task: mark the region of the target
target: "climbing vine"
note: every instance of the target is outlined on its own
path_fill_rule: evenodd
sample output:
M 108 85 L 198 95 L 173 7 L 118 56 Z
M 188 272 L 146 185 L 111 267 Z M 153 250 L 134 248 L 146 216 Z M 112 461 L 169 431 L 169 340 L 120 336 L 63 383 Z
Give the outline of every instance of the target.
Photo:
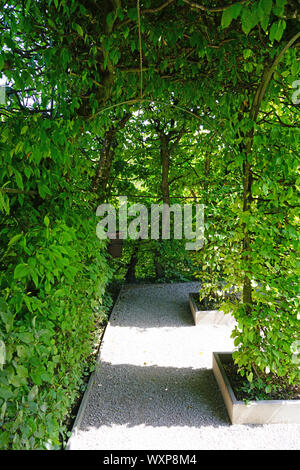
M 156 241 L 146 250 L 131 248 L 134 257 L 140 250 L 141 264 L 134 258 L 131 263 L 140 272 L 147 271 L 151 252 L 152 273 L 170 278 L 176 269 L 185 280 L 193 269 L 204 285 L 202 294 L 210 295 L 221 285 L 232 285 L 241 297 L 241 302 L 226 303 L 238 322 L 233 334 L 236 349 L 233 355 L 240 372 L 251 383 L 260 380 L 268 394 L 284 384 L 298 384 L 299 369 L 294 357 L 294 346 L 299 334 L 299 306 L 296 253 L 299 248 L 298 162 L 299 148 L 299 115 L 298 88 L 300 64 L 297 54 L 299 47 L 299 3 L 294 0 L 193 1 L 189 0 L 110 0 L 103 2 L 77 0 L 0 1 L 0 71 L 2 78 L 0 113 L 0 207 L 1 211 L 0 278 L 0 419 L 1 423 L 0 448 L 59 448 L 66 438 L 65 418 L 81 385 L 83 371 L 81 365 L 91 353 L 94 322 L 103 314 L 103 295 L 116 267 L 105 251 L 105 244 L 95 237 L 95 210 L 100 201 L 113 202 L 118 194 L 144 198 L 145 204 L 150 206 L 153 197 L 172 203 L 188 198 L 206 204 L 204 249 L 191 257 L 175 239 L 169 245 Z

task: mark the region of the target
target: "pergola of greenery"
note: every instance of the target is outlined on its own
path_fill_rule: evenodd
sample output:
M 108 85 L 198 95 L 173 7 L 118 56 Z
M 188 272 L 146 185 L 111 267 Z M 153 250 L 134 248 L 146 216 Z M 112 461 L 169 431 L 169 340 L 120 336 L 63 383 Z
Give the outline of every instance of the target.
M 268 394 L 299 383 L 299 368 L 293 352 L 299 334 L 297 264 L 299 211 L 298 206 L 299 105 L 297 84 L 300 68 L 298 56 L 300 8 L 297 0 L 197 0 L 110 0 L 101 2 L 94 0 L 1 0 L 0 71 L 7 81 L 5 103 L 0 106 L 0 206 L 1 210 L 0 331 L 0 417 L 4 430 L 0 436 L 0 448 L 57 448 L 65 437 L 64 418 L 82 382 L 82 363 L 90 353 L 94 323 L 103 309 L 104 292 L 113 275 L 112 266 L 105 255 L 105 244 L 95 238 L 96 208 L 101 201 L 115 202 L 115 195 L 128 194 L 131 201 L 140 196 L 147 205 L 155 198 L 166 203 L 178 202 L 183 196 L 206 205 L 206 239 L 203 249 L 193 256 L 194 268 L 202 283 L 202 296 L 212 296 L 223 280 L 241 294 L 241 302 L 226 302 L 226 308 L 232 310 L 239 324 L 233 332 L 236 349 L 233 355 L 240 372 L 248 381 Z M 156 276 L 164 274 L 173 264 L 163 265 L 162 258 L 185 258 L 180 244 L 167 245 L 159 240 L 152 244 Z M 134 247 L 132 266 L 138 261 Z

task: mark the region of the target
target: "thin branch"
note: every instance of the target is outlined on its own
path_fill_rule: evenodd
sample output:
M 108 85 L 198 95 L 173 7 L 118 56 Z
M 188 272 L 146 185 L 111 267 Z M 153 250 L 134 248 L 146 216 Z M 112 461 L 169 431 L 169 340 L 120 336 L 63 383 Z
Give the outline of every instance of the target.
M 271 67 L 265 71 L 260 85 L 257 90 L 252 106 L 250 113 L 250 116 L 253 121 L 256 121 L 258 113 L 269 83 L 278 64 L 281 60 L 286 51 L 295 43 L 300 36 L 300 31 L 294 36 L 292 37 L 279 54 L 274 61 Z
M 194 8 L 199 9 L 203 11 L 210 12 L 221 12 L 231 7 L 236 4 L 243 4 L 247 2 L 249 0 L 241 0 L 241 1 L 230 4 L 217 7 L 209 7 L 202 5 L 201 5 L 190 0 L 183 0 L 183 2 Z
M 167 0 L 167 1 L 158 7 L 156 8 L 145 9 L 141 10 L 140 14 L 146 14 L 157 13 L 161 11 L 175 1 L 176 0 Z M 115 29 L 120 29 L 125 26 L 129 24 L 134 22 L 135 21 L 131 19 L 127 19 L 121 23 L 118 25 L 117 25 Z
M 138 30 L 139 46 L 140 66 L 140 94 L 141 100 L 143 97 L 143 65 L 142 48 L 141 29 L 140 7 L 140 0 L 137 0 L 137 4 L 138 22 Z
M 187 176 L 187 174 L 188 176 L 190 172 L 187 172 L 187 173 L 179 175 L 175 177 L 174 177 L 170 180 L 169 181 L 169 185 L 170 185 L 175 181 L 182 178 Z
M 16 189 L 10 188 L 0 188 L 0 192 L 11 194 L 25 194 L 34 195 L 38 194 L 37 191 L 28 190 L 30 191 L 28 191 Z
M 185 130 L 184 125 L 180 130 L 175 141 L 174 141 L 170 147 L 171 153 L 175 147 L 176 149 L 176 147 L 181 139 L 182 137 L 185 132 Z
M 165 8 L 169 5 L 175 1 L 173 0 L 167 0 L 167 1 L 158 7 L 157 8 L 147 9 L 142 10 L 142 13 L 155 13 L 159 12 Z

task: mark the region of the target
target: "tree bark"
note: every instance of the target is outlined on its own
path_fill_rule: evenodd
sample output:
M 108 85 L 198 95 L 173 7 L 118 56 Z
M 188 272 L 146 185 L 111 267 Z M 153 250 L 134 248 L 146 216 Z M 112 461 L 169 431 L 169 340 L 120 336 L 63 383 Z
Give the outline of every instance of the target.
M 246 159 L 244 163 L 243 193 L 243 213 L 250 212 L 251 196 L 252 174 L 250 164 L 247 158 L 248 156 L 246 153 Z M 248 270 L 251 262 L 251 255 L 250 257 L 251 247 L 251 242 L 249 232 L 247 227 L 245 223 L 243 223 L 244 238 L 243 241 L 243 259 Z M 251 281 L 248 274 L 245 274 L 244 278 L 243 289 L 243 302 L 247 307 L 247 311 L 250 315 L 251 311 L 252 297 L 252 292 Z
M 114 151 L 112 151 L 111 147 L 115 132 L 115 130 L 113 129 L 107 132 L 104 138 L 104 141 L 100 152 L 100 156 L 96 171 L 96 173 L 91 186 L 91 191 L 95 193 L 101 188 L 103 191 L 103 186 L 105 186 L 105 182 L 103 180 L 104 173 L 106 168 L 108 168 L 108 175 L 110 170 L 112 161 L 114 155 Z
M 136 279 L 135 268 L 138 261 L 138 251 L 140 240 L 138 240 L 133 249 L 133 251 L 128 268 L 126 273 L 125 278 L 127 282 L 136 282 Z
M 126 113 L 122 119 L 118 122 L 116 126 L 108 130 L 105 135 L 102 147 L 100 152 L 100 156 L 96 171 L 96 173 L 91 185 L 91 192 L 96 193 L 100 190 L 101 192 L 100 199 L 104 200 L 106 188 L 108 183 L 111 168 L 115 153 L 115 149 L 118 144 L 116 136 L 117 132 L 118 131 L 124 128 L 127 122 L 131 118 L 131 113 Z
M 163 204 L 170 206 L 169 172 L 170 168 L 170 157 L 172 152 L 178 144 L 185 131 L 184 126 L 178 131 L 175 129 L 170 130 L 168 134 L 165 132 L 165 128 L 160 126 L 160 122 L 156 119 L 156 130 L 159 136 L 160 144 L 161 173 L 161 189 Z M 165 273 L 164 267 L 162 265 L 159 260 L 159 249 L 157 248 L 154 252 L 154 262 L 155 268 L 156 278 L 160 278 L 164 277 Z M 167 219 L 163 217 L 162 226 L 162 234 L 164 231 L 163 222 L 165 219 L 165 224 Z M 174 142 L 170 144 L 172 137 L 177 135 L 177 136 Z M 175 121 L 171 120 L 171 126 L 174 127 L 174 122 Z M 161 242 L 161 236 L 158 241 Z
M 169 141 L 168 136 L 161 132 L 160 137 L 160 141 L 161 145 L 160 148 L 160 152 L 162 172 L 161 189 L 162 193 L 163 203 L 170 205 L 169 181 L 170 156 Z

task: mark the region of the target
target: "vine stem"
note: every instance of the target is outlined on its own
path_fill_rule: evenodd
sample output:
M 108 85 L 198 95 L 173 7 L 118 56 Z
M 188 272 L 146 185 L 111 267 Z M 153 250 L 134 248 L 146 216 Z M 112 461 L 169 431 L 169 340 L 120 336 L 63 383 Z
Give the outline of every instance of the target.
M 277 66 L 281 60 L 286 51 L 295 43 L 300 36 L 300 31 L 295 35 L 294 35 L 281 51 L 276 58 L 270 68 L 265 71 L 260 85 L 257 90 L 252 106 L 250 114 L 251 119 L 256 121 L 258 113 L 269 83 Z
M 143 65 L 142 48 L 141 31 L 141 27 L 140 8 L 140 0 L 137 0 L 137 7 L 138 23 L 138 27 L 139 45 L 140 65 L 140 95 L 142 101 L 143 95 Z
M 269 84 L 277 66 L 286 52 L 297 40 L 300 36 L 300 32 L 297 32 L 284 47 L 275 59 L 270 67 L 266 68 L 263 75 L 254 97 L 249 115 L 251 121 L 256 122 L 259 112 Z M 250 210 L 252 195 L 252 170 L 249 157 L 252 151 L 254 132 L 254 125 L 246 137 L 245 144 L 245 150 L 246 152 L 243 171 L 243 212 L 246 213 Z M 244 277 L 243 292 L 243 301 L 247 308 L 248 315 L 251 315 L 252 297 L 252 293 L 251 280 L 247 272 Z M 250 263 L 251 242 L 249 232 L 244 222 L 243 224 L 244 236 L 243 245 L 244 259 Z

